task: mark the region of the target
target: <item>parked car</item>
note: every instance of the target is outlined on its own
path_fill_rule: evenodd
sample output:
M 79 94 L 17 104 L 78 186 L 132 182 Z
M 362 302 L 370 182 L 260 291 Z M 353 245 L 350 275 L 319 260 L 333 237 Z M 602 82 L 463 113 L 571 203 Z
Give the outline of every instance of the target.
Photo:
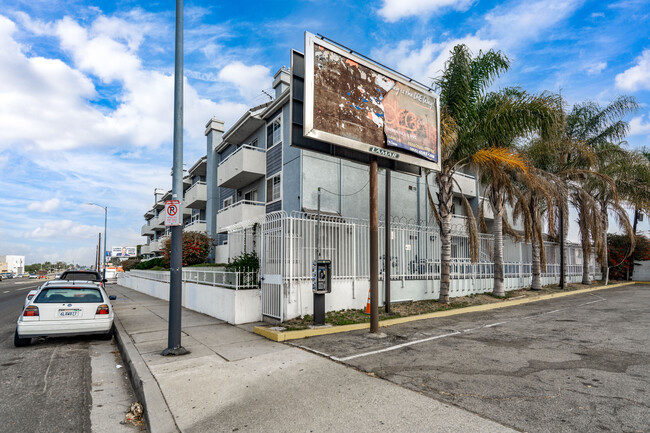
M 39 277 L 36 274 L 32 273 L 29 274 L 29 279 L 36 279 Z
M 89 334 L 99 335 L 104 339 L 112 339 L 113 327 L 113 312 L 110 300 L 114 300 L 115 296 L 108 296 L 101 285 L 95 282 L 81 281 L 66 281 L 54 280 L 42 285 L 32 299 L 27 303 L 18 319 L 14 337 L 14 344 L 17 348 L 31 344 L 31 338 L 40 337 L 83 335 Z
M 33 289 L 32 291 L 31 289 L 25 299 L 24 305 L 24 309 L 33 298 L 38 291 L 38 289 Z
M 106 281 L 99 272 L 95 271 L 88 271 L 70 270 L 68 271 L 64 271 L 59 279 L 63 280 L 74 281 L 90 281 L 98 283 L 104 287 L 104 284 Z
M 2 273 L 3 280 L 4 279 L 10 279 L 14 278 L 14 276 L 13 274 L 9 272 L 4 272 L 6 273 Z

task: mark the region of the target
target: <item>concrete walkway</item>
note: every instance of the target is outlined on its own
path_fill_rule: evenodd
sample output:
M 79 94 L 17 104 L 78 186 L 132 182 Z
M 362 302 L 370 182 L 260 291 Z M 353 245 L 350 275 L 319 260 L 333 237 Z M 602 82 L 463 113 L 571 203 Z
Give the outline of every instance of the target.
M 253 333 L 253 325 L 233 326 L 214 318 L 184 309 L 182 315 L 182 345 L 192 353 L 178 357 L 161 357 L 160 352 L 167 347 L 168 302 L 117 285 L 107 285 L 107 292 L 118 297 L 113 303 L 116 316 L 116 337 L 124 359 L 129 368 L 136 393 L 144 403 L 150 433 L 173 432 L 315 432 L 334 431 L 377 432 L 381 431 L 400 432 L 426 431 L 431 432 L 509 432 L 513 430 L 464 410 L 438 401 L 293 346 L 272 342 Z

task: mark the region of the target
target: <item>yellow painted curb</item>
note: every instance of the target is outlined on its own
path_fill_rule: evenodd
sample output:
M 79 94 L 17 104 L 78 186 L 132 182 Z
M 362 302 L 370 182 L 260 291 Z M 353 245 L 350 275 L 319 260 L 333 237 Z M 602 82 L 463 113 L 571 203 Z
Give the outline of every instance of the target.
M 444 317 L 474 312 L 485 311 L 519 305 L 545 300 L 586 293 L 602 290 L 638 284 L 650 284 L 647 282 L 628 282 L 583 289 L 566 292 L 556 293 L 521 299 L 506 300 L 502 302 L 478 305 L 411 316 L 379 321 L 379 326 L 384 327 L 388 326 L 433 318 Z M 356 330 L 369 329 L 370 323 L 361 323 L 348 325 L 325 327 L 291 331 L 286 331 L 274 330 L 267 327 L 255 326 L 254 332 L 264 337 L 277 342 L 352 331 Z

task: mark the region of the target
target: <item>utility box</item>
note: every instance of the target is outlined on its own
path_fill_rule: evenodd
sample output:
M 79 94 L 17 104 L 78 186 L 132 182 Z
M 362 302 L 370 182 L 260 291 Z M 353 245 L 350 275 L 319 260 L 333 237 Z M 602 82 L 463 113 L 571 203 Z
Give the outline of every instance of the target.
M 322 294 L 331 293 L 331 260 L 319 260 L 313 262 L 312 268 L 313 284 L 312 291 L 316 294 Z

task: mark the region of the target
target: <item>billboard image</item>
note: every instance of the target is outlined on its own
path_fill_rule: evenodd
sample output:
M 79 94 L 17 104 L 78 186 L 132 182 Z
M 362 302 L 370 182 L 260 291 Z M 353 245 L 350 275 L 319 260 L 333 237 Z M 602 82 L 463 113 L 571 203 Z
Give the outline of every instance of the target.
M 403 77 L 312 35 L 306 34 L 305 72 L 305 136 L 393 159 L 431 169 L 439 169 L 439 97 L 429 89 L 409 81 Z
M 136 257 L 137 255 L 137 248 L 135 247 L 112 247 L 111 256 L 114 257 Z

